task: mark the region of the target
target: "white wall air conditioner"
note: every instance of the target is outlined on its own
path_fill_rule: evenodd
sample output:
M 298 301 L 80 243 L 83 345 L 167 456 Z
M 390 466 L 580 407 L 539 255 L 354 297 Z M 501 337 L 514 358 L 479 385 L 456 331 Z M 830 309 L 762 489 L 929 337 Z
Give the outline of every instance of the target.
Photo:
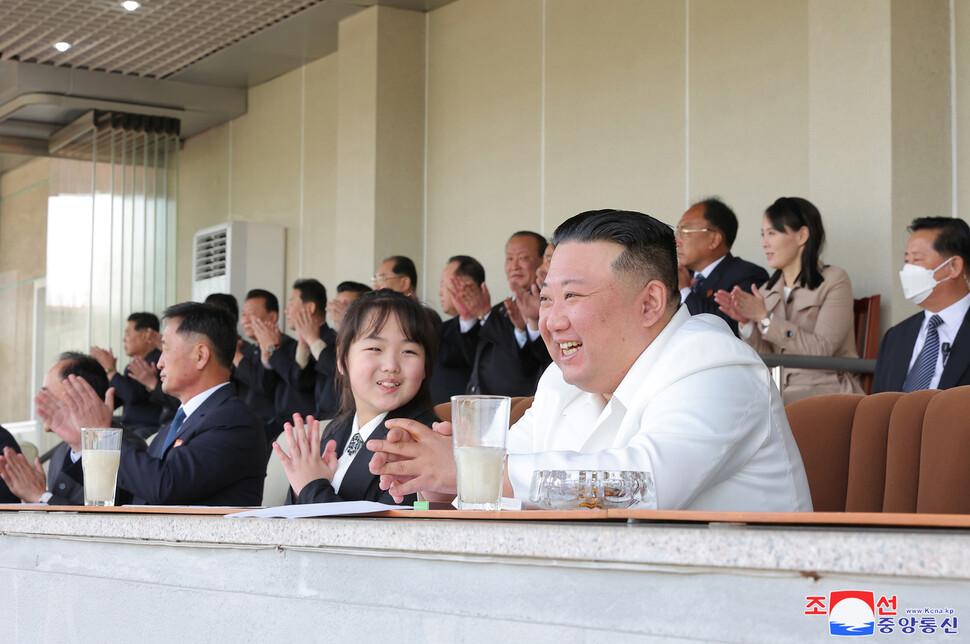
M 197 231 L 194 236 L 192 299 L 201 303 L 211 293 L 229 293 L 236 297 L 241 310 L 247 291 L 256 288 L 266 289 L 278 297 L 282 306 L 286 303 L 283 297 L 285 272 L 285 228 L 281 226 L 246 222 L 231 222 Z

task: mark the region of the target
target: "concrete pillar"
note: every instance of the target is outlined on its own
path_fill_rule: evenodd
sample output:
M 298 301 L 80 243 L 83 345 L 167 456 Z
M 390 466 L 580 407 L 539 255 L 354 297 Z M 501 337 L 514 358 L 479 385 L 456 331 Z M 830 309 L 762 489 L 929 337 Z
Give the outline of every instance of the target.
M 425 60 L 426 19 L 424 14 L 382 6 L 374 6 L 341 22 L 339 29 L 338 98 L 336 259 L 338 275 L 369 275 L 384 257 L 394 254 L 408 255 L 421 269 L 424 247 Z M 418 287 L 423 291 L 428 275 L 420 274 Z

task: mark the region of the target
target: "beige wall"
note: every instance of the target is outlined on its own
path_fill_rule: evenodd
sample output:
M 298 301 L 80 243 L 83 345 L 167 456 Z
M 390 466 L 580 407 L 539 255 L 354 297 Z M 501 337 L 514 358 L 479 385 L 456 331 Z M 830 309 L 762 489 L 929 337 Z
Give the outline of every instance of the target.
M 884 294 L 884 328 L 915 310 L 899 295 L 896 280 L 905 223 L 918 213 L 951 213 L 952 141 L 959 161 L 970 156 L 970 99 L 965 100 L 970 52 L 957 48 L 957 115 L 968 127 L 950 130 L 948 1 L 732 0 L 621 0 L 592 4 L 578 0 L 461 0 L 424 16 L 426 32 L 392 11 L 371 9 L 341 25 L 341 52 L 250 91 L 249 114 L 186 142 L 182 155 L 181 248 L 184 258 L 193 229 L 232 219 L 278 222 L 288 227 L 287 279 L 313 274 L 332 288 L 342 279 L 366 279 L 382 256 L 396 251 L 411 255 L 419 265 L 422 295 L 435 304 L 439 271 L 449 255 L 468 252 L 484 262 L 495 298 L 506 293 L 501 252 L 509 233 L 525 227 L 548 235 L 565 217 L 591 207 L 637 208 L 674 224 L 689 201 L 718 194 L 734 207 L 742 224 L 735 252 L 760 263 L 760 213 L 779 195 L 801 195 L 817 203 L 829 233 L 824 259 L 851 272 L 856 295 Z M 416 82 L 425 93 L 425 128 L 410 115 L 406 124 L 387 119 L 402 91 L 414 94 Z M 409 171 L 379 172 L 383 137 L 411 138 L 392 147 L 410 152 Z M 387 51 L 407 51 L 412 84 L 387 85 Z M 970 34 L 970 11 L 956 3 L 957 44 Z M 424 33 L 426 81 L 415 71 L 415 36 Z M 410 23 L 405 50 L 389 25 L 400 19 Z M 956 185 L 958 206 L 970 199 L 964 180 Z M 393 215 L 393 194 L 400 194 L 406 215 Z M 188 261 L 180 266 L 180 289 L 188 289 Z M 417 135 L 425 136 L 423 159 L 413 155 Z
M 178 299 L 190 299 L 192 238 L 197 230 L 224 222 L 245 221 L 278 224 L 286 228 L 286 284 L 302 276 L 316 276 L 328 283 L 334 273 L 336 156 L 336 55 L 331 55 L 250 90 L 247 114 L 185 141 L 180 158 Z
M 49 160 L 41 157 L 0 176 L 0 312 L 0 366 L 0 421 L 29 419 L 31 411 L 31 400 L 34 389 L 31 379 L 33 332 L 34 287 L 46 272 L 46 245 Z

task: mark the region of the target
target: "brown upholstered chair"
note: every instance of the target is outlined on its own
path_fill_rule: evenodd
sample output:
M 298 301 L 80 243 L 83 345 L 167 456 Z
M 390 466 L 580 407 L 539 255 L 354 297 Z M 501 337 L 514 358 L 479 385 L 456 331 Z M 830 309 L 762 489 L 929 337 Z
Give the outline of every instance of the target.
M 805 466 L 815 511 L 922 513 L 970 513 L 970 385 L 944 391 L 926 390 L 909 393 L 889 392 L 867 396 L 840 394 L 823 395 L 801 400 L 788 406 L 786 411 Z
M 850 447 L 853 423 L 856 410 L 864 396 L 856 394 L 830 394 L 803 399 L 786 406 L 786 413 L 805 467 L 815 511 L 844 511 L 848 482 Z
M 928 401 L 922 427 L 922 434 L 919 455 L 919 484 L 916 511 L 922 513 L 970 513 L 970 386 L 962 386 L 940 392 Z
M 900 396 L 893 409 L 889 428 L 888 443 L 890 447 L 886 456 L 886 476 L 884 492 L 883 511 L 887 512 L 904 513 L 916 512 L 920 473 L 920 454 L 925 416 L 929 402 L 941 392 L 937 390 L 921 390 Z
M 534 397 L 514 397 L 511 399 L 510 412 L 510 425 L 515 423 L 523 416 L 525 412 L 532 404 Z M 446 402 L 435 405 L 434 410 L 440 419 L 451 422 L 451 402 Z
M 881 310 L 880 312 L 881 295 L 875 295 L 854 300 L 854 314 L 856 345 L 860 358 L 873 359 L 877 357 L 880 338 L 879 333 Z M 861 383 L 864 391 L 870 394 L 873 378 L 873 374 L 862 374 Z
M 888 439 L 891 415 L 898 400 L 904 394 L 897 392 L 886 392 L 862 397 L 854 414 L 848 465 L 848 480 L 844 510 L 850 512 L 883 512 L 885 480 L 886 482 Z

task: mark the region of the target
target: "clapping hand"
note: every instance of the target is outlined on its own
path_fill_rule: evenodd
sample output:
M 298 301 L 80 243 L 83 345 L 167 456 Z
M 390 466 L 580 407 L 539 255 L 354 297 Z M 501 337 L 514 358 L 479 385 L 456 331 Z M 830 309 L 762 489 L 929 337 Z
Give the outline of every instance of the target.
M 46 477 L 39 459 L 35 458 L 34 467 L 30 466 L 25 456 L 8 446 L 4 448 L 3 453 L 0 457 L 0 477 L 7 485 L 11 492 L 25 502 L 30 503 L 37 503 L 46 491 Z
M 128 370 L 128 375 L 143 385 L 149 392 L 153 391 L 157 386 L 159 381 L 158 372 L 155 363 L 148 363 L 143 357 L 136 356 L 129 365 Z
M 286 422 L 284 426 L 285 439 L 287 444 L 287 452 L 284 452 L 278 442 L 273 442 L 273 449 L 283 468 L 295 496 L 298 496 L 306 485 L 314 480 L 325 479 L 332 481 L 337 468 L 336 442 L 332 440 L 328 441 L 322 455 L 320 448 L 320 422 L 311 416 L 307 416 L 305 424 L 303 418 L 298 414 L 293 414 L 293 423 Z

